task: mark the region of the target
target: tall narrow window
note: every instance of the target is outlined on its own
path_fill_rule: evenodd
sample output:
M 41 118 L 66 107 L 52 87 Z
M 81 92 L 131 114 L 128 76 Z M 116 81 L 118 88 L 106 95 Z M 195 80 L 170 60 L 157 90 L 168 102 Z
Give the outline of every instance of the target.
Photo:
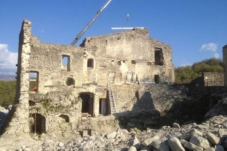
M 29 75 L 29 91 L 32 91 L 37 92 L 38 90 L 38 86 L 39 88 L 38 84 L 39 86 L 38 79 L 38 72 L 30 72 Z
M 154 78 L 155 83 L 158 84 L 159 84 L 160 80 L 159 82 L 159 75 L 155 75 Z
M 66 55 L 62 55 L 62 69 L 68 71 L 70 71 L 70 57 Z
M 94 68 L 94 60 L 92 59 L 88 59 L 87 62 L 87 67 Z
M 162 49 L 158 48 L 156 48 L 155 51 L 155 65 L 163 65 L 164 63 L 164 59 Z

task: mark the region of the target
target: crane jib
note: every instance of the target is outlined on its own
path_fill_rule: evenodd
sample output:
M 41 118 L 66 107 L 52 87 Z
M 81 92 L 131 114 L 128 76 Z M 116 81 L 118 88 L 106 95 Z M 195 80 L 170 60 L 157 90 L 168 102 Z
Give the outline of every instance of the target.
M 71 45 L 75 45 L 77 42 L 82 36 L 86 31 L 92 24 L 102 12 L 109 4 L 112 0 L 108 0 L 101 8 L 98 12 L 97 10 L 97 13 L 92 19 L 83 29 L 76 37 L 72 43 L 71 44 Z

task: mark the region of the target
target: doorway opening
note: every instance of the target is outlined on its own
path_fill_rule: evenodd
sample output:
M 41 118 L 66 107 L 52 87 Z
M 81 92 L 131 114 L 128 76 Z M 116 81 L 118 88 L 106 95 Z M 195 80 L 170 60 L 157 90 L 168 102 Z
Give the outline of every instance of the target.
M 30 132 L 36 134 L 41 134 L 46 132 L 46 127 L 45 129 L 46 125 L 46 118 L 42 115 L 38 113 L 32 113 L 34 114 L 30 114 L 29 117 L 30 128 Z
M 159 80 L 159 75 L 155 75 L 154 80 L 156 84 L 159 84 L 160 80 L 159 82 L 160 78 Z
M 108 104 L 107 99 L 103 98 L 99 100 L 99 114 L 106 115 L 107 115 L 108 111 Z
M 94 95 L 92 93 L 86 92 L 85 93 L 81 93 L 79 96 L 82 100 L 82 111 L 83 115 L 85 113 L 86 115 L 86 112 L 89 116 L 93 116 L 93 109 L 94 99 Z

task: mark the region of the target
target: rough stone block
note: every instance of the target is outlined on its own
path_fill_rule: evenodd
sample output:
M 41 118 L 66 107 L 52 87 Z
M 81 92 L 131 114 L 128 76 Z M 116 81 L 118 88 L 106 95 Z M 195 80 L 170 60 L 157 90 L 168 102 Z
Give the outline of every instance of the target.
M 160 137 L 156 135 L 157 136 L 155 136 L 151 138 L 145 139 L 143 143 L 144 143 L 145 146 L 148 146 L 149 145 L 154 141 L 160 138 Z
M 196 136 L 195 135 L 191 137 L 190 142 L 201 147 L 206 148 L 210 148 L 211 147 L 207 139 L 203 138 L 204 137 Z
M 191 129 L 191 130 L 181 135 L 179 138 L 182 139 L 188 140 L 194 135 L 202 136 L 202 133 L 199 131 L 195 129 Z
M 207 132 L 207 137 L 210 142 L 215 145 L 216 145 L 220 142 L 220 138 L 209 132 L 208 134 Z
M 152 142 L 151 145 L 152 146 L 156 149 L 160 151 L 169 151 L 169 148 L 167 142 L 163 142 L 159 140 L 156 140 Z
M 178 138 L 170 136 L 168 139 L 168 144 L 170 148 L 174 151 L 185 151 L 185 150 L 181 144 Z
M 191 143 L 184 140 L 180 140 L 181 144 L 186 148 L 194 151 L 203 151 L 203 148 Z

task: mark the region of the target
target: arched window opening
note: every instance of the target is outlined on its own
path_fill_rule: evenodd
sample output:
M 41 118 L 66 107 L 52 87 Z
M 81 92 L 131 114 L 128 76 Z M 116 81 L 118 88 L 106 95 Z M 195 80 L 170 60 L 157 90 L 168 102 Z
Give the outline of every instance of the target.
M 66 84 L 68 86 L 75 85 L 75 80 L 74 79 L 69 77 L 68 79 L 67 77 Z
M 58 117 L 62 117 L 60 118 L 64 119 L 65 122 L 69 122 L 69 116 L 68 115 L 64 115 L 62 114 Z
M 46 118 L 42 115 L 38 113 L 32 113 L 34 114 L 30 114 L 29 117 L 30 128 L 30 132 L 36 134 L 41 134 L 46 132 Z

